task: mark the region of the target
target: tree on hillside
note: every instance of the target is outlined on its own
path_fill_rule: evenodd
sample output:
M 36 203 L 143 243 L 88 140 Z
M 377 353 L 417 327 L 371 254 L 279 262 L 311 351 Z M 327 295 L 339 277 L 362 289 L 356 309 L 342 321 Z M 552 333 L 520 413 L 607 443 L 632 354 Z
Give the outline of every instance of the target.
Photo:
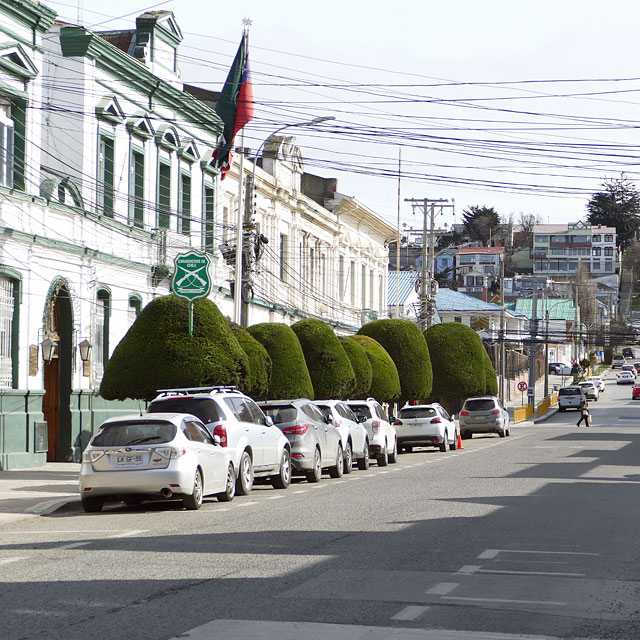
M 466 231 L 469 237 L 472 241 L 479 241 L 485 246 L 490 246 L 492 239 L 500 229 L 501 222 L 500 217 L 493 207 L 473 205 L 463 211 L 463 223 Z
M 587 205 L 588 214 L 586 219 L 593 225 L 600 224 L 616 228 L 618 246 L 625 247 L 635 238 L 640 226 L 640 194 L 635 187 L 629 180 L 623 176 L 618 179 L 604 181 L 601 191 L 592 195 Z
M 533 246 L 533 238 L 535 225 L 543 224 L 541 216 L 533 214 L 528 214 L 520 212 L 518 220 L 518 225 L 520 228 L 520 241 L 522 245 L 532 249 Z

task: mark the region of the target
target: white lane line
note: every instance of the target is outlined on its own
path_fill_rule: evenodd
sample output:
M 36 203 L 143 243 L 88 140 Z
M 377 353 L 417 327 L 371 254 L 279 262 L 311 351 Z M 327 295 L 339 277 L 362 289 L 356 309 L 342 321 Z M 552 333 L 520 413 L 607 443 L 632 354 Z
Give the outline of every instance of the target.
M 563 551 L 551 551 L 529 550 L 519 550 L 497 549 L 487 549 L 478 556 L 479 559 L 493 559 L 500 553 L 513 553 L 545 555 L 570 555 L 593 556 L 598 556 L 601 555 L 597 553 L 585 552 Z
M 496 557 L 500 551 L 501 550 L 493 549 L 487 549 L 477 556 L 479 560 L 480 559 L 492 559 Z
M 238 507 L 245 507 L 255 505 L 259 503 L 256 501 L 251 501 L 249 502 L 245 502 L 238 504 Z
M 519 575 L 551 576 L 562 577 L 585 577 L 586 574 L 576 573 L 548 572 L 524 571 L 497 570 L 489 569 L 480 569 L 477 573 L 488 574 L 496 574 Z
M 566 603 L 562 602 L 546 601 L 534 601 L 522 600 L 500 599 L 478 598 L 465 597 L 443 596 L 446 599 L 459 601 L 482 602 L 493 603 L 516 604 L 546 605 L 561 606 L 566 606 Z
M 462 567 L 456 572 L 459 574 L 471 574 L 475 573 L 481 569 L 481 565 L 466 565 Z
M 307 491 L 305 488 L 304 490 L 299 490 L 291 492 L 294 494 L 301 494 L 306 492 Z
M 327 488 L 330 485 L 324 484 L 315 484 L 310 488 L 315 490 Z
M 8 564 L 14 562 L 22 560 L 27 559 L 26 557 L 12 557 L 14 558 L 10 558 L 0 559 L 0 565 Z
M 444 596 L 454 590 L 460 583 L 440 583 L 426 591 L 427 594 L 434 595 L 440 595 Z
M 283 498 L 284 496 L 280 494 L 280 495 L 269 496 L 265 499 L 270 500 L 275 500 Z
M 416 619 L 426 611 L 427 611 L 429 607 L 412 605 L 406 607 L 399 612 L 390 618 L 393 620 L 411 621 Z
M 91 541 L 84 541 L 86 542 L 81 542 L 71 543 L 63 545 L 55 548 L 59 549 L 71 549 L 80 547 L 85 546 L 91 543 Z
M 130 531 L 125 531 L 108 537 L 113 539 L 117 538 L 125 538 L 130 537 L 137 536 L 140 534 L 145 533 L 149 530 L 128 530 Z
M 342 484 L 346 482 L 343 480 L 336 480 L 332 482 L 333 485 Z

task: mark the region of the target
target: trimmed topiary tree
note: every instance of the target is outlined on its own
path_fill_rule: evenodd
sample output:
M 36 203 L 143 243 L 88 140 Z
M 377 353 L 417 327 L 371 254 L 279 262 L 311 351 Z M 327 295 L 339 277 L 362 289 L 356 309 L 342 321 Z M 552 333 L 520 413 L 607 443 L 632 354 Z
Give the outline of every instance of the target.
M 428 347 L 423 335 L 418 326 L 409 320 L 397 319 L 381 319 L 369 323 L 360 328 L 358 334 L 365 335 L 374 339 L 384 348 L 393 360 L 397 368 L 401 386 L 401 397 L 404 402 L 429 398 L 432 392 L 433 377 L 431 361 Z
M 451 400 L 465 398 L 486 393 L 486 367 L 485 360 L 489 357 L 478 334 L 470 327 L 458 322 L 448 322 L 434 325 L 424 333 L 430 352 L 434 378 L 432 396 L 446 402 L 448 406 L 452 406 Z
M 485 348 L 483 363 L 485 375 L 485 394 L 497 396 L 498 390 L 497 374 L 493 364 Z
M 356 384 L 351 393 L 350 398 L 355 399 L 364 399 L 368 397 L 372 383 L 373 375 L 371 363 L 363 346 L 352 336 L 348 336 L 340 339 L 342 345 L 350 361 L 355 374 Z
M 195 300 L 193 335 L 188 336 L 188 301 L 173 295 L 158 297 L 147 305 L 118 345 L 106 365 L 99 393 L 107 400 L 123 400 L 129 398 L 148 400 L 155 398 L 157 389 L 180 387 L 224 385 L 239 385 L 247 374 L 249 365 L 248 358 L 236 339 L 223 316 L 214 303 L 207 299 Z
M 299 339 L 313 386 L 315 399 L 339 399 L 347 397 L 354 388 L 356 383 L 355 375 L 349 359 L 340 341 L 330 327 L 324 321 L 308 318 L 294 323 L 291 328 Z
M 397 368 L 392 358 L 380 344 L 374 339 L 364 335 L 357 335 L 351 336 L 364 350 L 371 365 L 372 369 L 372 381 L 368 394 L 382 403 L 385 402 L 391 403 L 397 400 L 401 394 L 401 386 Z
M 248 331 L 266 350 L 272 361 L 272 371 L 270 384 L 266 395 L 267 399 L 292 399 L 302 397 L 314 399 L 314 392 L 312 383 L 300 343 L 295 333 L 288 325 L 281 323 L 263 323 L 248 327 Z
M 272 362 L 270 357 L 263 345 L 254 338 L 251 335 L 246 329 L 228 319 L 227 320 L 229 325 L 233 333 L 244 351 L 247 355 L 249 363 L 249 369 L 248 374 L 244 380 L 240 383 L 239 388 L 252 398 L 262 400 L 266 398 L 270 382 L 272 367 Z

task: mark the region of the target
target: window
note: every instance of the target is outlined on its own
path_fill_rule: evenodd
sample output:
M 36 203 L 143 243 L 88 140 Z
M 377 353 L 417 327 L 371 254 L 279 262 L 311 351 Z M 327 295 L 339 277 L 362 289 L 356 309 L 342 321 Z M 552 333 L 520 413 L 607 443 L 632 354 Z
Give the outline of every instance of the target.
M 361 308 L 367 308 L 366 302 L 367 288 L 366 275 L 367 277 L 366 267 L 363 263 L 361 266 Z
M 189 234 L 191 230 L 191 179 L 190 175 L 181 172 L 180 179 L 180 202 L 179 225 L 178 231 L 183 234 Z
M 344 256 L 340 255 L 338 261 L 338 298 L 341 302 L 344 296 L 345 290 L 345 284 L 344 261 Z
M 144 180 L 144 154 L 134 149 L 131 154 L 131 172 L 129 188 L 130 192 L 130 221 L 135 227 L 144 228 L 144 201 L 145 197 Z
M 283 282 L 287 282 L 287 263 L 288 241 L 288 236 L 284 234 L 280 234 L 280 249 L 279 270 L 279 274 L 280 278 Z
M 601 269 L 601 264 L 600 260 L 594 260 L 592 264 L 592 266 L 591 271 L 595 272 L 599 272 Z
M 474 284 L 474 276 L 467 276 L 466 279 L 466 285 L 469 286 L 473 286 Z
M 323 253 L 320 260 L 320 266 L 321 272 L 320 270 L 321 284 L 321 293 L 326 296 L 326 255 Z
M 606 261 L 605 264 L 605 271 L 608 272 L 612 272 L 613 270 L 613 265 L 612 261 Z
M 604 241 L 607 242 L 613 242 L 614 240 L 613 234 L 605 234 L 604 237 Z
M 552 235 L 551 237 L 550 235 L 551 242 L 560 243 L 564 243 L 568 241 L 569 239 L 567 236 L 563 235 Z
M 593 247 L 592 250 L 592 255 L 595 256 L 600 256 L 601 254 L 601 248 L 599 247 Z
M 374 273 L 373 269 L 370 269 L 369 276 L 369 294 L 370 298 L 369 303 L 369 307 L 370 309 L 374 309 Z
M 103 375 L 105 366 L 109 358 L 109 324 L 111 296 L 108 290 L 101 289 L 97 292 L 96 307 L 94 322 L 95 347 L 93 351 L 93 362 L 95 370 L 96 381 L 100 381 Z
M 601 235 L 599 234 L 594 234 L 592 237 L 592 242 L 601 242 Z
M 158 179 L 158 193 L 157 197 L 158 211 L 158 217 L 157 224 L 158 228 L 168 229 L 170 225 L 171 201 L 171 165 L 163 162 L 159 164 Z
M 14 369 L 16 364 L 14 360 L 14 320 L 17 309 L 15 296 L 17 287 L 11 279 L 0 276 L 0 388 L 12 388 L 14 381 Z
M 210 252 L 214 251 L 214 244 L 215 240 L 214 233 L 214 190 L 212 186 L 204 186 L 203 210 L 204 228 L 203 247 L 205 251 Z
M 0 186 L 13 187 L 14 138 L 14 124 L 11 118 L 11 106 L 0 103 Z
M 350 301 L 351 305 L 355 307 L 356 301 L 356 275 L 355 273 L 356 269 L 356 265 L 355 261 L 351 261 L 350 268 L 350 294 L 351 292 Z
M 97 207 L 99 212 L 106 216 L 113 217 L 114 209 L 114 140 L 102 134 L 99 138 L 98 149 L 98 173 L 97 178 L 98 182 L 97 186 L 98 190 Z
M 475 256 L 471 255 L 461 255 L 463 256 L 459 256 L 459 263 L 462 264 L 471 264 L 475 263 Z
M 566 255 L 566 248 L 552 248 L 550 251 L 552 256 L 553 255 Z M 572 251 L 576 251 L 576 249 L 572 249 Z
M 462 323 L 462 317 L 460 316 L 454 316 L 454 322 Z
M 476 276 L 475 281 L 476 286 L 483 286 L 484 284 L 484 277 L 482 276 Z
M 614 252 L 613 247 L 605 247 L 604 250 L 604 255 L 607 256 L 613 256 Z
M 535 243 L 538 244 L 545 244 L 549 242 L 549 236 L 547 235 L 535 235 Z
M 141 311 L 142 303 L 141 298 L 137 295 L 130 295 L 128 302 L 128 313 L 129 327 L 133 324 L 139 315 Z

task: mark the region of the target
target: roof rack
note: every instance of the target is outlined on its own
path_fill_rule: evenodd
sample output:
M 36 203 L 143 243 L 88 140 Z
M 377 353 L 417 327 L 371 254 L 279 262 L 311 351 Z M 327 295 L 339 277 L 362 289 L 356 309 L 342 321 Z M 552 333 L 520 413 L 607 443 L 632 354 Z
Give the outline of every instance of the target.
M 236 386 L 210 386 L 208 387 L 193 387 L 179 388 L 163 389 L 157 390 L 157 394 L 168 394 L 185 395 L 197 393 L 207 393 L 215 391 L 218 392 L 232 392 L 241 393 Z

